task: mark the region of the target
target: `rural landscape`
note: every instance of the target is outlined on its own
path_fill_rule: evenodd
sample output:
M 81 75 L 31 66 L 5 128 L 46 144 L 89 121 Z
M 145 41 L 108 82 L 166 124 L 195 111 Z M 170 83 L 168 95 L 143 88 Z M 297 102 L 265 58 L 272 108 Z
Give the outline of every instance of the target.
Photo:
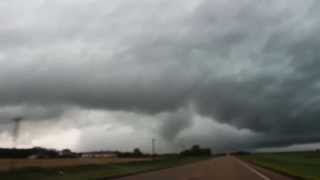
M 320 180 L 320 0 L 107 0 L 0 0 L 0 180 Z
M 106 151 L 79 153 L 74 153 L 69 150 L 63 150 L 59 152 L 42 148 L 22 149 L 0 149 L 0 171 L 1 179 L 7 180 L 22 179 L 31 180 L 36 179 L 51 180 L 55 179 L 60 180 L 77 179 L 81 180 L 94 179 L 121 179 L 125 180 L 142 179 L 187 179 L 190 174 L 193 178 L 204 179 L 228 179 L 232 180 L 248 178 L 253 179 L 261 179 L 261 173 L 263 173 L 262 179 L 288 180 L 295 179 L 315 180 L 320 179 L 320 151 L 281 152 L 275 153 L 261 153 L 239 152 L 212 154 L 210 150 L 196 145 L 178 154 L 144 154 L 137 148 L 132 152 L 112 152 Z M 233 169 L 234 163 L 237 163 L 237 170 Z M 205 172 L 209 168 L 212 173 Z
M 179 154 L 165 154 L 161 155 L 153 154 L 144 154 L 137 148 L 130 152 L 114 152 L 106 151 L 78 153 L 71 152 L 70 150 L 63 150 L 59 152 L 55 150 L 51 150 L 38 147 L 30 149 L 0 149 L 0 173 L 2 179 L 84 179 L 104 179 L 115 178 L 143 172 L 173 167 L 186 164 L 208 159 L 211 157 L 211 152 L 207 149 L 203 149 L 198 146 L 194 146 L 188 150 L 184 151 Z

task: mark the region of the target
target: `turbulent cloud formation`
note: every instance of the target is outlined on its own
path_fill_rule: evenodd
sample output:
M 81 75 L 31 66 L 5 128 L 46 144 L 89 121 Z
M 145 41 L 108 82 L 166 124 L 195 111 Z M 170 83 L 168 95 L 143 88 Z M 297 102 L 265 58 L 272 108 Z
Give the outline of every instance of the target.
M 199 142 L 218 149 L 231 149 L 223 144 L 227 141 L 232 141 L 240 147 L 253 149 L 263 147 L 284 146 L 302 143 L 319 142 L 320 82 L 319 59 L 320 3 L 315 0 L 298 1 L 286 0 L 259 1 L 251 0 L 200 0 L 189 2 L 178 0 L 144 0 L 136 2 L 122 0 L 114 2 L 97 0 L 63 1 L 31 0 L 23 3 L 16 1 L 0 1 L 0 116 L 3 128 L 7 126 L 8 121 L 17 115 L 31 121 L 47 120 L 68 122 L 68 113 L 77 109 L 79 114 L 88 110 L 101 111 L 115 116 L 100 119 L 97 123 L 101 125 L 111 121 L 129 131 L 138 132 L 141 126 L 146 134 L 156 136 L 174 144 L 183 139 L 190 144 Z M 102 138 L 103 130 L 84 130 L 92 126 L 93 122 L 80 117 L 75 126 L 81 131 L 87 132 L 98 139 Z M 212 130 L 203 127 L 204 134 L 197 134 L 196 124 L 209 118 L 213 125 Z M 92 140 L 88 146 L 100 148 Z M 215 132 L 222 127 L 221 134 Z M 92 135 L 98 131 L 101 135 Z M 147 130 L 151 126 L 154 131 Z
M 170 140 L 176 138 L 179 134 L 183 130 L 192 126 L 194 113 L 192 110 L 192 107 L 187 107 L 189 108 L 184 108 L 180 109 L 176 112 L 170 113 L 163 113 L 158 116 L 160 116 L 159 119 L 160 120 L 163 122 L 162 126 L 160 126 L 160 132 L 166 140 Z

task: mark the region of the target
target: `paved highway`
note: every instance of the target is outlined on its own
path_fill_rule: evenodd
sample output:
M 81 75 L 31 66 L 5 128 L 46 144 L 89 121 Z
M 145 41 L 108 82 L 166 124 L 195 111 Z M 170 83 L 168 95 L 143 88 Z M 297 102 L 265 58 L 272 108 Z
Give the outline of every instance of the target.
M 141 174 L 132 176 L 124 177 L 117 180 L 292 180 L 291 178 L 284 176 L 262 168 L 249 164 L 238 159 L 230 156 L 225 157 L 217 158 L 209 160 L 183 166 L 168 169 Z

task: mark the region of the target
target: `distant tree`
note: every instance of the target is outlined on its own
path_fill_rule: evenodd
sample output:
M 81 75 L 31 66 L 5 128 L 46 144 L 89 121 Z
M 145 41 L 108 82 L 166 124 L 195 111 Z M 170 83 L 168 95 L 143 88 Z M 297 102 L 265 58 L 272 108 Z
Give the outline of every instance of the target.
M 145 157 L 149 155 L 147 155 L 142 153 L 140 149 L 138 148 L 134 148 L 132 152 L 123 152 L 117 151 L 115 152 L 118 157 L 128 158 L 141 157 Z
M 180 155 L 185 156 L 211 156 L 211 150 L 208 148 L 202 148 L 198 145 L 194 145 L 189 149 L 185 150 L 180 153 Z
M 191 149 L 191 151 L 196 152 L 200 151 L 200 146 L 198 145 L 193 145 Z
M 0 148 L 0 158 L 26 158 L 35 155 L 39 157 L 46 157 L 51 158 L 59 156 L 57 151 L 53 149 L 49 149 L 38 147 L 33 147 L 35 148 L 28 149 L 4 148 Z
M 133 151 L 134 156 L 142 156 L 143 154 L 139 148 L 135 148 Z
M 67 154 L 71 154 L 73 152 L 69 149 L 64 149 L 63 148 L 62 153 Z

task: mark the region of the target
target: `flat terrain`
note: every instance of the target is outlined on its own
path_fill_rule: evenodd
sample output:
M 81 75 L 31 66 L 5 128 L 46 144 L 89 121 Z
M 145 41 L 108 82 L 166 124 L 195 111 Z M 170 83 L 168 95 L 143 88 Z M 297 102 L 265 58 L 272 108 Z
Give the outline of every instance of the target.
M 290 180 L 290 178 L 250 164 L 248 164 L 233 157 L 227 156 L 228 157 L 223 157 L 200 162 L 179 167 L 152 172 L 142 174 L 138 175 L 121 178 L 117 180 Z
M 264 153 L 252 155 L 244 157 L 244 159 L 249 160 L 260 166 L 266 167 L 277 171 L 304 179 L 313 180 L 320 180 L 320 152 L 287 152 L 285 153 Z
M 21 169 L 13 171 L 6 171 L 0 172 L 0 179 L 3 180 L 62 180 L 93 180 L 108 179 L 125 175 L 150 171 L 173 167 L 196 162 L 201 161 L 208 158 L 183 158 L 174 156 L 172 157 L 163 157 L 163 158 L 151 161 L 149 160 L 145 161 L 130 159 L 123 159 L 123 161 L 105 164 L 86 165 L 65 167 L 53 168 L 33 168 Z M 62 163 L 58 161 L 68 161 L 68 159 L 57 159 L 59 165 Z M 101 161 L 104 163 L 105 161 L 98 158 L 95 160 Z M 46 163 L 50 163 L 49 161 L 45 161 Z
M 150 160 L 151 159 L 135 158 L 73 158 L 71 159 L 0 159 L 0 171 L 6 171 L 10 169 L 35 168 L 37 167 L 42 168 L 53 168 L 66 167 L 70 167 L 86 165 L 103 165 L 113 163 L 123 163 L 134 162 Z

